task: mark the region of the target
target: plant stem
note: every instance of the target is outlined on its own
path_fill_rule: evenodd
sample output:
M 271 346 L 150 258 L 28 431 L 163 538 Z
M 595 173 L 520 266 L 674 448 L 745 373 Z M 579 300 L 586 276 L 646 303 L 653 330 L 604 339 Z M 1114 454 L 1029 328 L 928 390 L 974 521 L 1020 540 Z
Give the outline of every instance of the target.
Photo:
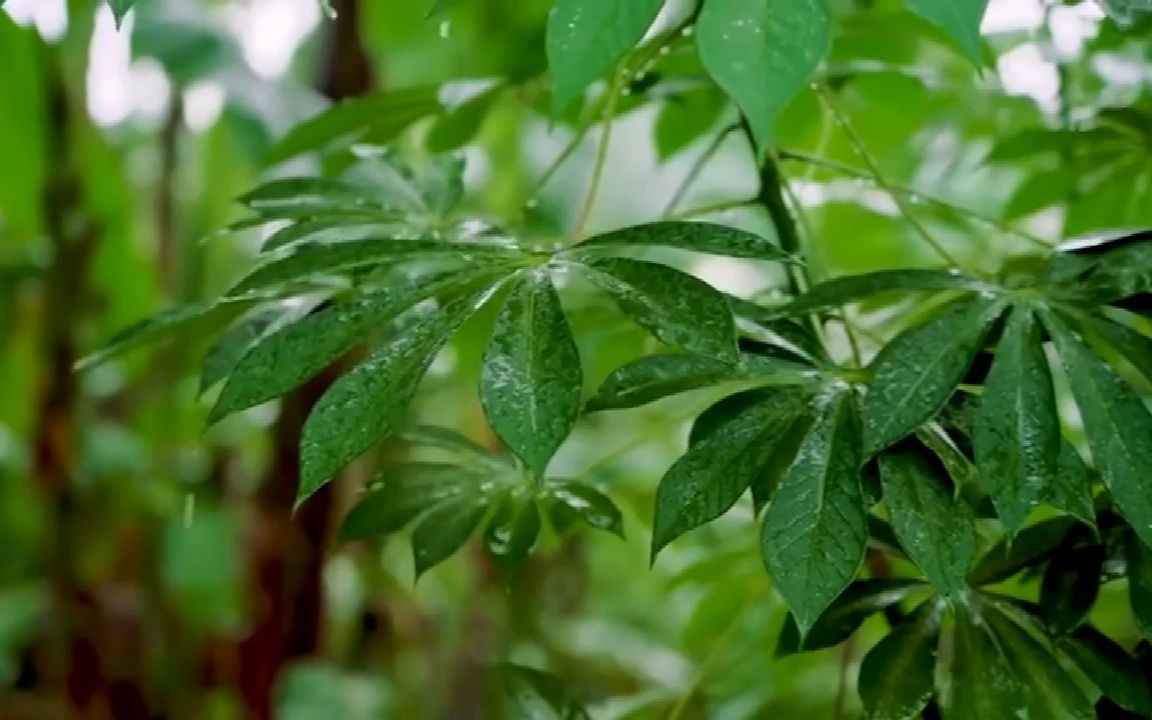
M 676 209 L 683 200 L 688 191 L 698 178 L 708 163 L 715 155 L 731 133 L 739 128 L 739 125 L 730 125 L 723 129 L 704 150 L 692 165 L 665 208 L 662 214 L 665 219 L 673 217 Z
M 730 210 L 747 207 L 756 203 L 756 199 L 751 198 L 721 201 L 665 216 L 665 219 L 672 220 L 683 220 L 713 214 L 719 213 Z
M 608 91 L 609 95 L 603 111 L 603 125 L 589 189 L 574 232 L 575 241 L 578 242 L 584 237 L 595 206 L 603 176 L 615 118 L 615 111 L 621 92 L 626 72 L 618 67 Z
M 876 184 L 882 189 L 888 192 L 907 221 L 920 236 L 948 266 L 964 267 L 927 229 L 911 211 L 905 202 L 905 197 L 888 184 L 877 163 L 868 150 L 866 145 L 846 114 L 839 105 L 834 94 L 826 84 L 819 84 L 818 94 L 849 141 L 864 162 Z

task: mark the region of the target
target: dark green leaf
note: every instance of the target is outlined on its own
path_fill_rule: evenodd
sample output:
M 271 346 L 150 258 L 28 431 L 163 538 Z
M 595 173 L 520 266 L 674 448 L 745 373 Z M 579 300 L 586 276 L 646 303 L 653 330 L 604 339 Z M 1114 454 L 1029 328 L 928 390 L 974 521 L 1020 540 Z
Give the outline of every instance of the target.
M 926 589 L 922 581 L 902 579 L 871 579 L 854 581 L 821 615 L 802 640 L 794 615 L 789 615 L 781 631 L 776 650 L 777 656 L 817 650 L 837 645 L 851 637 L 868 618 L 907 599 L 912 593 Z
M 1000 582 L 1019 572 L 1023 569 L 1037 564 L 1054 552 L 1059 547 L 1075 524 L 1071 518 L 1058 517 L 1045 520 L 1027 527 L 1010 540 L 1005 538 L 982 556 L 969 575 L 969 582 L 975 586 Z
M 452 334 L 488 296 L 486 291 L 455 300 L 418 318 L 400 334 L 388 341 L 364 362 L 335 382 L 318 402 L 306 420 L 301 437 L 301 484 L 297 496 L 299 503 L 307 498 L 350 462 L 402 426 L 407 406 L 421 378 L 437 352 Z
M 548 482 L 544 492 L 552 501 L 550 514 L 554 523 L 564 526 L 555 528 L 561 532 L 570 524 L 570 520 L 579 519 L 591 527 L 623 537 L 623 523 L 621 511 L 608 496 L 584 484 L 576 482 Z
M 669 345 L 706 356 L 733 361 L 737 360 L 737 351 L 734 320 L 724 296 L 699 279 L 664 265 L 621 258 L 590 261 L 584 266 L 591 281 L 612 296 L 622 311 L 638 324 Z
M 481 402 L 492 427 L 516 455 L 520 457 L 537 477 L 542 476 L 550 460 L 570 431 L 580 411 L 583 378 L 579 353 L 558 296 L 546 269 L 542 268 L 523 276 L 514 287 L 498 317 L 486 351 L 480 383 Z
M 247 351 L 262 337 L 273 331 L 285 321 L 292 319 L 293 313 L 283 306 L 273 305 L 268 307 L 260 307 L 240 319 L 214 342 L 207 354 L 201 368 L 200 389 L 203 392 L 225 379 L 233 370 Z
M 615 66 L 622 56 L 640 41 L 659 13 L 664 0 L 557 0 L 549 17 L 547 29 L 547 53 L 552 82 L 552 112 L 559 116 L 593 82 L 599 79 Z
M 796 258 L 785 251 L 775 242 L 758 235 L 728 226 L 702 222 L 664 221 L 630 227 L 591 237 L 581 243 L 576 249 L 603 247 L 616 249 L 634 247 L 655 246 L 675 248 L 726 256 L 788 262 L 799 262 Z
M 860 670 L 858 688 L 868 720 L 913 720 L 919 717 L 934 693 L 937 636 L 939 632 L 941 607 L 938 602 L 927 601 L 871 649 L 864 658 Z
M 108 0 L 108 3 L 114 15 L 117 27 L 119 28 L 124 18 L 136 3 L 136 0 Z
M 653 561 L 662 548 L 681 535 L 721 516 L 730 509 L 765 467 L 787 429 L 806 408 L 810 395 L 798 389 L 779 389 L 760 395 L 748 393 L 741 396 L 743 407 L 734 412 L 703 439 L 690 447 L 687 453 L 674 464 L 662 478 L 657 492 L 652 543 Z
M 514 465 L 506 455 L 497 454 L 479 445 L 458 432 L 437 426 L 421 425 L 399 432 L 398 437 L 417 446 L 439 449 L 469 463 L 478 463 L 492 471 L 499 473 L 514 470 Z
M 499 565 L 507 572 L 513 571 L 530 553 L 538 538 L 541 528 L 541 521 L 535 498 L 509 497 L 502 503 L 494 516 L 489 522 L 485 535 L 486 547 Z
M 888 343 L 872 363 L 874 376 L 862 410 L 865 454 L 872 455 L 908 435 L 939 412 L 962 379 L 979 351 L 991 326 L 1003 310 L 1003 305 L 997 301 L 980 298 L 960 302 L 924 324 L 907 330 Z
M 1098 335 L 1147 379 L 1152 383 L 1152 339 L 1129 326 L 1099 315 L 1090 315 L 1088 329 L 1093 333 Z
M 837 307 L 877 296 L 895 293 L 954 290 L 992 292 L 995 288 L 984 282 L 951 270 L 917 269 L 886 270 L 865 274 L 840 277 L 817 284 L 804 294 L 785 305 L 773 309 L 775 313 L 783 315 L 804 315 L 814 311 Z
M 1095 628 L 1085 625 L 1076 630 L 1071 636 L 1060 640 L 1058 646 L 1104 695 L 1123 707 L 1144 717 L 1152 716 L 1152 695 L 1148 682 L 1136 665 L 1134 659 L 1121 647 Z
M 854 399 L 849 391 L 844 390 L 827 397 L 793 462 L 768 506 L 763 522 L 762 551 L 768 570 L 795 617 L 802 634 L 808 631 L 822 611 L 835 599 L 854 577 L 865 553 L 868 536 L 866 511 L 860 485 L 861 458 L 859 421 Z
M 340 530 L 340 537 L 347 542 L 398 532 L 430 508 L 465 494 L 475 495 L 484 476 L 461 465 L 442 463 L 404 463 L 383 468 L 375 478 L 370 489 L 345 517 Z
M 1020 712 L 1023 701 L 1021 683 L 982 616 L 962 603 L 957 606 L 954 630 L 949 692 L 940 700 L 945 720 L 980 720 L 1034 717 Z
M 1152 550 L 1140 538 L 1130 535 L 1126 538 L 1124 548 L 1127 567 L 1128 589 L 1131 609 L 1135 620 L 1145 638 L 1152 639 Z
M 1152 417 L 1139 395 L 1110 367 L 1092 352 L 1080 337 L 1074 334 L 1061 319 L 1052 314 L 1046 314 L 1044 320 L 1060 355 L 1070 381 L 1071 389 L 1084 421 L 1085 432 L 1097 468 L 1117 507 L 1145 543 L 1152 543 L 1152 493 L 1148 491 L 1147 470 L 1152 464 Z
M 1032 311 L 1019 306 L 1010 315 L 985 384 L 974 426 L 974 451 L 981 484 L 990 496 L 1009 535 L 1014 534 L 1022 525 L 1037 504 L 1050 494 L 1049 486 L 1057 473 L 1057 462 L 1061 446 L 1060 423 L 1051 373 L 1043 347 L 1040 328 Z
M 763 147 L 770 144 L 778 117 L 791 100 L 807 86 L 829 48 L 832 32 L 832 20 L 825 0 L 710 0 L 705 3 L 697 23 L 698 47 L 701 59 L 708 72 L 736 102 L 747 117 L 759 145 Z
M 932 462 L 923 451 L 911 448 L 888 451 L 879 455 L 884 501 L 888 508 L 894 530 L 904 549 L 940 594 L 954 601 L 960 599 L 967 586 L 966 576 L 975 551 L 975 537 L 971 519 L 942 482 L 943 468 Z
M 480 523 L 488 509 L 487 499 L 482 496 L 470 495 L 456 498 L 439 504 L 426 514 L 413 531 L 412 540 L 415 574 L 417 580 L 428 570 L 448 558 L 464 545 Z
M 1054 507 L 1073 516 L 1091 527 L 1096 525 L 1095 506 L 1092 490 L 1091 476 L 1078 450 L 1066 440 L 1062 442 L 1057 462 L 1056 474 L 1052 480 L 1046 500 Z
M 909 9 L 941 28 L 966 55 L 974 64 L 980 64 L 981 46 L 980 27 L 989 0 L 907 0 Z
M 1060 635 L 1070 633 L 1082 624 L 1094 605 L 1100 589 L 1102 567 L 1105 560 L 1105 550 L 1102 545 L 1093 544 L 1081 547 L 1069 548 L 1055 554 L 1049 562 L 1042 579 L 1039 603 L 1042 616 L 1050 633 Z

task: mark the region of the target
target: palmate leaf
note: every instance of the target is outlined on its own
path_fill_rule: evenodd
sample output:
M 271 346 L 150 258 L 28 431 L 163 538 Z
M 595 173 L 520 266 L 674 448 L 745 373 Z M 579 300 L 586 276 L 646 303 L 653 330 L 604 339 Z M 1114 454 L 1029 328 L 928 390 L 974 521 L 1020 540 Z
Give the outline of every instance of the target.
M 497 511 L 489 522 L 485 534 L 485 543 L 489 553 L 506 573 L 512 572 L 531 552 L 540 534 L 542 525 L 538 506 L 535 498 L 507 495 L 498 506 Z
M 1072 331 L 1062 319 L 1053 313 L 1046 313 L 1043 317 L 1069 378 L 1072 394 L 1084 420 L 1085 431 L 1095 464 L 1118 509 L 1145 543 L 1152 544 L 1152 495 L 1147 478 L 1147 469 L 1152 462 L 1152 417 L 1140 396 L 1109 366 L 1092 352 L 1082 339 Z
M 261 252 L 265 253 L 298 244 L 319 244 L 347 242 L 360 242 L 373 239 L 403 236 L 412 232 L 407 222 L 385 222 L 344 214 L 329 216 L 303 218 L 270 234 L 261 246 Z
M 1144 716 L 1152 716 L 1152 690 L 1132 658 L 1125 650 L 1102 633 L 1091 626 L 1082 626 L 1069 637 L 1061 639 L 1057 646 L 1097 687 L 1101 693 L 1126 709 Z
M 1057 462 L 1056 473 L 1052 480 L 1045 499 L 1052 506 L 1071 515 L 1091 527 L 1096 527 L 1095 506 L 1093 495 L 1091 475 L 1078 450 L 1068 440 L 1063 440 Z
M 545 501 L 547 514 L 556 532 L 563 532 L 575 522 L 580 521 L 592 528 L 605 531 L 623 537 L 623 519 L 621 511 L 608 496 L 585 484 L 571 481 L 551 481 L 545 484 L 541 496 Z
M 911 444 L 884 453 L 879 456 L 884 501 L 888 508 L 894 530 L 902 546 L 940 594 L 953 601 L 959 600 L 967 587 L 966 576 L 975 551 L 975 532 L 969 515 L 942 483 L 943 469 L 932 462 L 925 452 Z
M 741 395 L 729 417 L 712 429 L 707 436 L 696 443 L 670 468 L 661 481 L 657 492 L 651 554 L 653 561 L 662 548 L 681 535 L 721 516 L 735 504 L 756 478 L 764 472 L 764 467 L 777 449 L 777 443 L 785 434 L 788 427 L 807 409 L 811 393 L 799 389 L 782 388 Z
M 480 382 L 480 399 L 492 428 L 537 477 L 542 476 L 549 461 L 571 430 L 580 411 L 583 377 L 579 353 L 547 269 L 541 268 L 522 276 L 513 288 L 497 320 L 486 351 Z
M 1004 308 L 1000 301 L 981 297 L 955 303 L 949 309 L 922 325 L 906 330 L 885 346 L 872 363 L 874 376 L 862 410 L 865 454 L 872 455 L 908 435 L 939 412 L 962 379 L 982 346 L 989 330 Z
M 304 501 L 348 464 L 381 440 L 400 429 L 409 402 L 416 390 L 416 386 L 437 352 L 454 332 L 491 294 L 486 290 L 456 299 L 418 318 L 400 334 L 383 344 L 371 357 L 335 382 L 318 402 L 306 420 L 301 436 L 301 484 L 297 494 L 297 503 Z
M 415 574 L 417 579 L 430 569 L 451 556 L 467 542 L 488 511 L 488 496 L 476 497 L 470 496 L 451 499 L 432 508 L 417 524 L 412 535 L 412 545 Z
M 989 0 L 906 0 L 909 9 L 939 27 L 948 35 L 973 63 L 979 65 L 981 60 L 981 49 L 980 28 Z
M 200 380 L 200 391 L 204 392 L 226 378 L 249 349 L 262 337 L 298 316 L 294 308 L 289 308 L 280 303 L 264 307 L 258 307 L 240 319 L 214 341 L 202 364 Z M 309 304 L 302 303 L 304 312 L 309 309 Z
M 838 390 L 826 397 L 792 464 L 767 508 L 763 522 L 762 551 L 769 572 L 796 619 L 802 635 L 808 631 L 824 609 L 838 596 L 856 574 L 865 552 L 867 541 L 867 515 L 861 488 L 861 466 L 859 418 L 854 397 L 849 390 Z
M 622 258 L 586 261 L 581 266 L 592 283 L 613 297 L 622 312 L 662 341 L 672 346 L 711 357 L 733 361 L 738 359 L 734 321 L 725 297 L 703 281 L 665 265 Z
M 815 311 L 833 308 L 878 296 L 894 293 L 953 290 L 979 292 L 996 292 L 995 286 L 952 270 L 920 269 L 881 270 L 880 271 L 831 279 L 815 285 L 805 293 L 786 304 L 772 309 L 774 313 L 792 316 L 804 315 Z
M 388 466 L 379 471 L 371 484 L 371 488 L 346 516 L 340 530 L 341 540 L 352 541 L 398 532 L 431 508 L 449 500 L 463 496 L 479 496 L 479 488 L 489 475 L 466 466 L 449 463 L 405 463 Z
M 802 639 L 794 616 L 790 614 L 781 630 L 776 649 L 776 656 L 781 657 L 803 651 L 807 652 L 835 646 L 850 638 L 869 618 L 907 599 L 915 593 L 926 591 L 927 587 L 921 580 L 886 578 L 853 581 L 820 616 Z
M 372 191 L 370 187 L 357 186 L 342 181 L 313 177 L 293 177 L 272 180 L 240 196 L 238 201 L 262 217 L 269 219 L 292 219 L 324 214 L 359 215 L 389 219 L 397 216 L 404 208 L 396 206 Z
M 655 20 L 665 0 L 556 0 L 548 20 L 546 48 L 552 83 L 552 113 L 559 116 L 592 83 L 607 73 L 625 53 L 638 43 Z
M 797 258 L 781 248 L 778 243 L 755 234 L 735 228 L 711 223 L 697 222 L 663 221 L 625 228 L 591 237 L 580 243 L 576 250 L 595 248 L 625 249 L 632 247 L 668 247 L 724 256 L 794 263 L 799 262 Z
M 1008 533 L 1013 534 L 1020 528 L 1036 504 L 1050 495 L 1049 486 L 1056 474 L 1061 447 L 1060 425 L 1051 373 L 1043 347 L 1040 328 L 1031 309 L 1017 306 L 1010 315 L 985 384 L 974 426 L 975 458 L 981 484 L 990 496 Z
M 936 647 L 940 628 L 941 604 L 928 600 L 868 652 L 861 665 L 858 684 L 860 695 L 868 720 L 913 720 L 920 717 L 935 691 Z
M 697 40 L 700 56 L 707 71 L 734 100 L 748 119 L 759 146 L 763 148 L 770 143 L 778 117 L 791 100 L 807 86 L 831 44 L 832 21 L 826 0 L 706 0 L 697 23 Z
M 1061 546 L 1068 534 L 1076 525 L 1072 519 L 1065 517 L 1057 517 L 1048 519 L 1027 527 L 1011 539 L 1005 538 L 983 555 L 969 575 L 969 582 L 974 586 L 1000 582 L 1031 566 L 1038 564 L 1053 553 Z

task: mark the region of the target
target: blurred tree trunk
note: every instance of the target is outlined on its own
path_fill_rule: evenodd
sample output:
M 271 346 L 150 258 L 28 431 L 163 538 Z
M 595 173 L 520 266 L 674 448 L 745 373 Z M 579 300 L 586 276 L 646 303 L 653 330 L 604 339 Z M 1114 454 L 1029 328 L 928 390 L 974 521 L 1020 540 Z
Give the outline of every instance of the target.
M 299 443 L 304 422 L 315 404 L 340 374 L 334 366 L 283 398 L 280 413 L 272 431 L 272 449 L 268 469 L 257 498 L 258 516 L 255 530 L 253 568 L 253 631 L 241 648 L 240 667 L 242 691 L 253 717 L 271 718 L 276 680 L 292 659 L 318 655 L 321 649 L 324 611 L 322 577 L 324 554 L 334 528 L 335 482 L 318 491 L 293 518 L 293 508 L 299 483 Z M 332 4 L 338 15 L 329 25 L 317 89 L 334 101 L 366 94 L 374 88 L 372 65 L 361 39 L 359 0 L 339 0 Z

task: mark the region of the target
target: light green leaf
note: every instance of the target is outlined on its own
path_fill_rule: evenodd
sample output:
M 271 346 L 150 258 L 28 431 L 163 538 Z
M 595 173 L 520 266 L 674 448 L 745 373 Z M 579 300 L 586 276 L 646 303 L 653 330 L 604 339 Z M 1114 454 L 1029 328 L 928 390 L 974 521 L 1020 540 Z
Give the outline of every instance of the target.
M 832 647 L 845 641 L 855 633 L 868 618 L 907 599 L 914 593 L 929 589 L 924 583 L 918 580 L 885 578 L 853 581 L 820 616 L 801 641 L 800 632 L 793 615 L 789 614 L 782 629 L 777 643 L 776 656 L 780 657 Z
M 538 478 L 543 475 L 550 460 L 571 430 L 580 411 L 583 377 L 579 352 L 547 269 L 540 268 L 523 276 L 513 288 L 497 320 L 487 347 L 480 379 L 480 397 L 486 415 L 493 429 Z
M 935 692 L 935 670 L 937 637 L 939 632 L 941 609 L 939 603 L 927 601 L 868 652 L 861 665 L 858 684 L 860 695 L 868 720 L 913 720 L 919 717 Z
M 882 270 L 881 271 L 835 278 L 815 285 L 804 294 L 782 306 L 772 309 L 776 314 L 795 316 L 844 305 L 879 296 L 896 293 L 955 290 L 979 292 L 993 292 L 997 289 L 985 282 L 951 270 L 919 269 Z
M 623 520 L 621 511 L 610 498 L 597 490 L 582 483 L 571 481 L 548 481 L 543 494 L 551 500 L 549 507 L 549 516 L 557 532 L 563 532 L 576 520 L 582 521 L 592 528 L 606 531 L 623 538 Z
M 1010 315 L 985 384 L 974 425 L 973 442 L 975 459 L 981 484 L 989 495 L 1007 532 L 1012 535 L 1019 529 L 1037 504 L 1050 494 L 1050 485 L 1057 472 L 1061 444 L 1060 423 L 1051 373 L 1043 347 L 1040 328 L 1032 311 L 1019 306 Z
M 602 247 L 616 249 L 651 246 L 675 248 L 717 255 L 794 263 L 799 262 L 796 258 L 782 249 L 778 243 L 749 232 L 718 224 L 699 222 L 663 221 L 618 230 L 588 238 L 575 247 L 577 251 Z
M 692 446 L 664 475 L 657 490 L 651 556 L 654 561 L 662 548 L 681 535 L 721 516 L 734 505 L 764 468 L 776 449 L 776 443 L 795 419 L 807 406 L 809 394 L 797 389 L 778 389 L 764 395 L 748 393 L 740 397 L 748 400 L 703 439 Z
M 484 476 L 464 466 L 455 464 L 414 462 L 391 465 L 381 469 L 364 496 L 345 517 L 340 530 L 341 540 L 354 541 L 397 532 L 431 508 L 465 494 L 477 493 Z
M 1058 642 L 1058 647 L 1097 687 L 1101 693 L 1126 709 L 1144 716 L 1152 716 L 1152 692 L 1136 661 L 1120 646 L 1095 628 L 1086 625 L 1079 628 L 1073 635 Z
M 887 451 L 879 456 L 884 501 L 888 508 L 894 530 L 902 546 L 940 594 L 953 601 L 959 600 L 967 586 L 966 578 L 969 566 L 975 553 L 975 534 L 970 517 L 942 483 L 941 478 L 945 473 L 922 452 L 910 448 Z
M 261 247 L 263 253 L 297 244 L 317 244 L 349 242 L 360 242 L 368 240 L 402 236 L 412 231 L 402 222 L 389 223 L 340 215 L 322 217 L 301 219 L 276 231 L 267 237 Z
M 1047 312 L 1044 321 L 1058 350 L 1070 381 L 1071 389 L 1084 421 L 1085 432 L 1096 466 L 1118 509 L 1145 543 L 1152 543 L 1152 497 L 1147 470 L 1152 464 L 1152 417 L 1140 396 L 1110 367 L 1092 352 L 1082 339 L 1078 336 L 1056 315 Z
M 302 476 L 297 498 L 298 503 L 306 499 L 349 463 L 381 440 L 400 429 L 405 418 L 405 411 L 418 383 L 437 352 L 453 333 L 489 296 L 489 292 L 479 292 L 453 301 L 417 319 L 401 333 L 388 341 L 364 362 L 335 382 L 317 403 L 305 422 L 301 440 Z
M 506 572 L 511 572 L 528 557 L 539 536 L 541 529 L 541 520 L 535 498 L 507 497 L 488 524 L 485 535 L 486 547 L 497 563 Z
M 803 442 L 796 457 L 768 506 L 763 522 L 762 551 L 769 572 L 796 619 L 802 635 L 808 631 L 824 609 L 840 594 L 856 574 L 865 552 L 867 541 L 867 515 L 860 484 L 861 455 L 859 422 L 854 397 L 845 389 L 828 397 Z
M 866 455 L 875 454 L 911 433 L 938 413 L 962 379 L 979 351 L 991 326 L 1004 309 L 1002 303 L 982 298 L 959 302 L 926 323 L 906 330 L 887 344 L 872 363 L 874 376 L 863 406 L 864 446 Z
M 1130 605 L 1136 624 L 1145 638 L 1152 640 L 1152 549 L 1145 543 L 1133 535 L 1129 535 L 1125 540 L 1124 553 L 1127 565 L 1128 590 Z
M 815 372 L 794 362 L 754 355 L 742 355 L 740 362 L 736 364 L 704 356 L 685 353 L 668 353 L 642 357 L 614 371 L 603 383 L 584 408 L 588 412 L 615 409 L 634 408 L 673 395 L 730 381 L 764 379 L 779 380 L 781 385 L 788 382 L 801 383 L 815 378 Z
M 296 219 L 325 214 L 337 214 L 389 218 L 396 217 L 402 209 L 386 202 L 370 188 L 352 185 L 341 181 L 317 177 L 292 177 L 276 179 L 263 184 L 239 197 L 238 201 L 264 218 L 273 219 Z
M 699 279 L 664 265 L 622 258 L 595 260 L 583 265 L 591 282 L 612 296 L 623 312 L 662 341 L 672 346 L 707 356 L 733 361 L 737 359 L 736 335 L 732 314 L 723 295 Z
M 425 572 L 449 557 L 464 545 L 483 519 L 488 509 L 487 497 L 470 495 L 459 497 L 437 505 L 424 516 L 413 531 L 412 539 L 415 576 L 418 580 Z
M 770 143 L 778 117 L 791 100 L 807 86 L 830 46 L 832 31 L 832 20 L 825 0 L 706 0 L 697 23 L 698 46 L 701 59 L 708 72 L 737 103 L 747 118 L 761 148 Z
M 441 153 L 458 149 L 471 142 L 483 125 L 491 108 L 502 96 L 506 88 L 503 83 L 499 83 L 489 89 L 477 94 L 446 113 L 433 124 L 427 135 L 426 144 L 430 152 Z
M 974 586 L 996 583 L 1005 580 L 1025 568 L 1037 564 L 1050 555 L 1059 547 L 1075 524 L 1072 519 L 1065 517 L 1057 517 L 1048 519 L 1027 527 L 1011 539 L 1005 538 L 983 555 L 969 575 L 969 582 Z
M 556 0 L 548 20 L 546 49 L 552 81 L 552 112 L 559 116 L 593 82 L 613 68 L 623 55 L 639 42 L 657 17 L 664 0 Z
M 966 55 L 974 63 L 979 65 L 981 57 L 981 45 L 980 28 L 989 0 L 907 0 L 908 9 L 941 28 Z

